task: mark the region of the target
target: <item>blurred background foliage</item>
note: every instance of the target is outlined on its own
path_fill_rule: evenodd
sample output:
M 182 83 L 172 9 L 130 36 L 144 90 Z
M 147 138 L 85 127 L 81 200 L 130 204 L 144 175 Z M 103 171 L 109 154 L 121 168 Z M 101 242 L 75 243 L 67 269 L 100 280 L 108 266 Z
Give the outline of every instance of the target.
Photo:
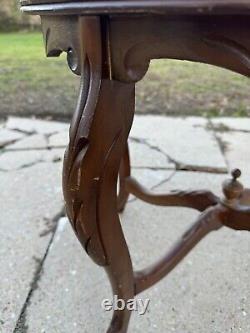
M 38 16 L 28 16 L 20 13 L 19 6 L 19 1 L 17 0 L 1 0 L 0 5 L 0 32 L 4 32 L 15 31 L 22 29 L 28 29 L 30 30 L 39 29 L 40 20 Z

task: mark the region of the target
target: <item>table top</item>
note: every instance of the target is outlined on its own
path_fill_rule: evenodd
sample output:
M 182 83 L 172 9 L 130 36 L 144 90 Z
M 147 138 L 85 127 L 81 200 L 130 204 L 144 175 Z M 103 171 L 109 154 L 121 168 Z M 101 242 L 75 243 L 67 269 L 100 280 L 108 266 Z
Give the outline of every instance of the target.
M 20 0 L 23 11 L 39 14 L 44 13 L 56 14 L 61 12 L 66 14 L 79 13 L 88 15 L 99 14 L 118 14 L 129 13 L 133 14 L 142 13 L 171 14 L 234 14 L 244 15 L 245 14 L 250 14 L 250 0 L 126 0 L 112 0 L 104 1 L 90 0 L 86 1 L 80 0 Z

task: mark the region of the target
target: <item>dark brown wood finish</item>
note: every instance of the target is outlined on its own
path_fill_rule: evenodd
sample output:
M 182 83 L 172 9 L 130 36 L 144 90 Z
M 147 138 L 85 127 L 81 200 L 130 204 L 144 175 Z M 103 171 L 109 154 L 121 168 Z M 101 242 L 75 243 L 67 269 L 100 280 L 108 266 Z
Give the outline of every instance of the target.
M 250 8 L 249 0 L 124 0 L 115 0 L 101 1 L 91 0 L 87 1 L 79 0 L 71 1 L 73 0 L 21 0 L 21 4 L 24 8 L 25 11 L 37 14 L 47 14 L 56 15 L 59 13 L 66 14 L 70 14 L 74 13 L 79 14 L 90 15 L 131 14 L 129 15 L 146 14 L 169 15 L 174 14 L 183 15 L 196 14 L 200 15 L 205 14 L 221 14 L 225 15 L 232 14 L 245 14 Z
M 127 178 L 128 180 L 131 174 L 130 160 L 129 147 L 127 142 L 125 152 L 123 155 L 120 166 L 119 175 L 119 182 L 118 187 L 119 185 L 118 202 L 118 211 L 122 213 L 124 209 L 128 199 L 130 191 L 126 189 Z
M 104 267 L 109 277 L 114 294 L 126 301 L 156 283 L 170 272 L 209 232 L 217 230 L 224 226 L 238 230 L 250 230 L 250 190 L 245 190 L 237 179 L 240 175 L 240 170 L 235 170 L 232 174 L 232 178 L 223 184 L 224 198 L 220 199 L 209 191 L 176 191 L 166 194 L 155 194 L 142 187 L 130 174 L 130 164 L 127 140 L 134 116 L 135 85 L 146 73 L 151 59 L 160 58 L 187 60 L 206 63 L 230 69 L 243 75 L 250 76 L 250 1 L 183 1 L 179 0 L 173 1 L 53 1 L 22 0 L 23 11 L 41 14 L 47 56 L 58 56 L 63 52 L 67 52 L 69 66 L 74 73 L 81 76 L 79 97 L 70 130 L 70 141 L 65 156 L 63 178 L 63 187 L 67 213 L 77 237 L 85 250 L 95 263 Z M 122 231 L 118 213 L 124 209 L 129 193 L 148 203 L 164 206 L 180 206 L 199 210 L 201 214 L 192 226 L 160 261 L 140 272 L 134 273 L 127 244 Z M 125 333 L 128 327 L 130 311 L 115 311 L 108 332 Z M 117 199 L 117 188 L 119 174 L 119 193 Z M 119 13 L 124 15 L 113 15 Z

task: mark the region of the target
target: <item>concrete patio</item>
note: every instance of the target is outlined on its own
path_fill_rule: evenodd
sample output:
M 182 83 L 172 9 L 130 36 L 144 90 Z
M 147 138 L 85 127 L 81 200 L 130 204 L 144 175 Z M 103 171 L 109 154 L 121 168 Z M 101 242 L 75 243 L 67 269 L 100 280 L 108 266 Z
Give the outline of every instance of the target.
M 12 117 L 0 124 L 0 181 L 1 185 L 0 250 L 0 333 L 101 333 L 106 331 L 112 312 L 106 312 L 100 307 L 103 298 L 111 298 L 111 291 L 103 269 L 94 265 L 79 245 L 64 214 L 61 186 L 62 157 L 68 138 L 68 124 L 48 121 Z M 250 333 L 250 234 L 246 232 L 237 232 L 224 228 L 217 233 L 213 233 L 200 243 L 174 271 L 156 286 L 139 296 L 144 299 L 150 298 L 149 309 L 143 317 L 133 312 L 129 332 L 186 333 Z M 158 116 L 136 116 L 130 138 L 130 149 L 134 175 L 146 186 L 160 192 L 175 189 L 201 189 L 208 188 L 221 196 L 221 183 L 228 175 L 229 170 L 236 167 L 241 169 L 243 174 L 241 179 L 244 185 L 250 187 L 250 119 L 236 118 L 207 119 L 203 118 L 173 118 Z M 123 227 L 130 249 L 135 269 L 139 269 L 151 263 L 164 253 L 195 219 L 197 212 L 182 208 L 161 208 L 148 205 L 130 196 L 130 201 L 121 217 Z

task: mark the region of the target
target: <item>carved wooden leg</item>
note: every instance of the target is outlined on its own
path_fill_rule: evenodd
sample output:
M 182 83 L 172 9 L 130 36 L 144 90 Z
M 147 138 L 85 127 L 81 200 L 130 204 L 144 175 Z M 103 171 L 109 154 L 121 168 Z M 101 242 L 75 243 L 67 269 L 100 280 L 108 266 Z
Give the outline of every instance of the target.
M 103 99 L 100 95 L 100 100 L 97 106 L 97 116 L 94 123 L 93 130 L 93 140 L 98 148 L 103 144 L 105 136 L 110 136 L 110 142 L 103 154 L 103 160 L 105 164 L 100 188 L 99 201 L 100 232 L 103 236 L 104 247 L 107 257 L 107 264 L 106 269 L 111 281 L 114 295 L 126 301 L 134 297 L 134 286 L 132 266 L 128 250 L 121 227 L 117 210 L 117 179 L 121 159 L 123 155 L 134 113 L 134 84 L 124 84 L 112 81 L 106 81 L 103 86 Z M 118 311 L 114 314 L 109 332 L 126 332 L 130 314 L 128 310 Z M 92 152 L 95 159 L 96 150 Z M 99 106 L 101 110 L 99 114 Z
M 233 178 L 223 183 L 224 198 L 220 199 L 208 191 L 173 192 L 166 194 L 153 193 L 144 188 L 130 176 L 130 167 L 127 140 L 134 114 L 134 95 L 135 83 L 143 77 L 148 68 L 151 58 L 171 58 L 197 61 L 221 66 L 249 76 L 249 20 L 240 16 L 232 22 L 231 18 L 206 16 L 199 18 L 168 19 L 158 16 L 125 17 L 117 15 L 94 17 L 86 17 L 75 15 L 57 15 L 52 9 L 53 15 L 42 15 L 42 19 L 47 56 L 57 56 L 64 51 L 68 53 L 68 62 L 72 71 L 82 77 L 78 104 L 71 124 L 69 145 L 65 155 L 63 184 L 67 213 L 73 228 L 80 242 L 91 258 L 99 265 L 104 267 L 109 277 L 114 294 L 125 301 L 153 285 L 168 274 L 190 251 L 202 239 L 210 232 L 225 226 L 238 230 L 250 230 L 250 189 L 245 189 L 237 179 L 240 175 L 240 170 L 235 170 L 232 174 Z M 166 206 L 183 206 L 196 209 L 203 212 L 193 225 L 162 259 L 146 269 L 134 273 L 127 245 L 122 230 L 117 209 L 124 209 L 129 192 L 148 203 Z M 114 313 L 108 333 L 126 333 L 131 313 L 126 309 Z M 117 201 L 117 185 L 118 173 L 120 173 L 120 193 Z
M 134 286 L 132 265 L 126 242 L 124 238 L 117 210 L 117 181 L 121 160 L 123 156 L 134 113 L 134 84 L 121 83 L 104 77 L 101 61 L 101 41 L 99 20 L 95 18 L 82 18 L 82 27 L 83 41 L 91 40 L 92 44 L 86 42 L 84 50 L 85 54 L 83 62 L 84 68 L 78 105 L 72 123 L 70 133 L 70 142 L 65 156 L 64 171 L 64 193 L 68 216 L 79 240 L 89 255 L 96 263 L 105 267 L 112 285 L 114 295 L 125 301 L 134 297 Z M 108 332 L 126 333 L 130 316 L 130 312 L 127 309 L 115 312 Z
M 110 279 L 113 289 L 113 293 L 125 301 L 134 297 L 134 287 L 132 265 L 127 247 L 121 227 L 117 210 L 117 195 L 116 190 L 118 173 L 121 160 L 133 117 L 134 109 L 134 85 L 118 83 L 114 81 L 104 80 L 100 91 L 99 99 L 95 112 L 93 124 L 90 133 L 90 142 L 88 154 L 90 164 L 83 167 L 83 172 L 93 168 L 93 164 L 97 166 L 99 172 L 94 175 L 98 180 L 98 192 L 96 198 L 96 222 L 99 226 L 99 236 L 102 240 L 103 244 L 103 249 L 106 256 L 106 260 L 105 267 Z M 128 310 L 118 311 L 114 314 L 109 332 L 126 332 L 130 314 Z M 90 255 L 96 251 L 95 244 L 93 243 L 94 249 L 86 249 Z M 83 224 L 86 222 L 82 221 L 79 223 Z M 84 191 L 84 182 L 82 185 Z
M 129 196 L 129 193 L 126 188 L 126 178 L 127 180 L 130 176 L 131 172 L 130 162 L 129 147 L 128 143 L 127 143 L 124 155 L 123 156 L 120 167 L 119 176 L 119 184 L 118 203 L 118 211 L 121 212 L 124 210 Z

